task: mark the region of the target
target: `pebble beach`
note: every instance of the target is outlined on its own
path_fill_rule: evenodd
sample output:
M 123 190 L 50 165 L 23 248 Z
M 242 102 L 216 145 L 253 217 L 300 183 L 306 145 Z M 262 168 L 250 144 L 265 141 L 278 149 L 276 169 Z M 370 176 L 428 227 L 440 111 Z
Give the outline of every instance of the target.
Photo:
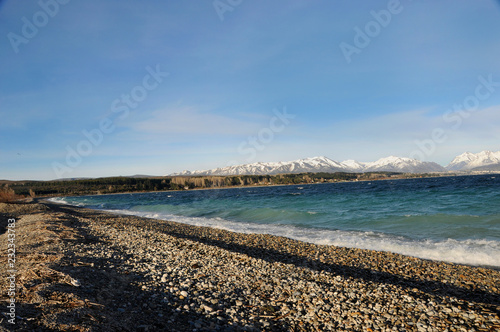
M 500 272 L 494 268 L 468 266 L 420 259 L 393 253 L 312 244 L 277 236 L 257 234 L 242 234 L 218 229 L 125 215 L 119 215 L 42 201 L 38 203 L 14 204 L 0 204 L 0 217 L 16 219 L 17 287 L 16 325 L 9 325 L 4 314 L 0 325 L 2 330 L 111 331 L 500 331 Z M 2 252 L 1 287 L 6 288 L 7 235 L 3 232 L 0 236 Z

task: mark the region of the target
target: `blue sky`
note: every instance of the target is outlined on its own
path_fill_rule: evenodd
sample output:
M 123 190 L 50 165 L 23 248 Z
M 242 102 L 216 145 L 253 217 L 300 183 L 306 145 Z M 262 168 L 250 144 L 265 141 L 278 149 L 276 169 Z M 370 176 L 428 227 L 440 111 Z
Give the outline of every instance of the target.
M 500 2 L 487 0 L 298 1 L 229 0 L 185 1 L 101 1 L 59 0 L 21 1 L 7 0 L 0 3 L 0 179 L 52 179 L 62 177 L 91 177 L 140 174 L 163 175 L 187 169 L 204 169 L 249 162 L 290 160 L 321 155 L 340 161 L 348 159 L 371 161 L 391 155 L 429 160 L 445 165 L 456 155 L 466 151 L 500 150 Z

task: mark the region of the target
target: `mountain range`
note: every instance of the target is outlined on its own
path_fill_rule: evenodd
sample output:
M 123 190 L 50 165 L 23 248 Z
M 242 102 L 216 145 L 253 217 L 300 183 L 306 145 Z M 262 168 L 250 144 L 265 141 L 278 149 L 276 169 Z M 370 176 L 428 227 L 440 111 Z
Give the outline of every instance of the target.
M 493 168 L 500 169 L 500 151 L 496 152 L 487 151 L 483 151 L 476 154 L 466 152 L 454 158 L 450 164 L 446 168 L 447 170 L 454 171 L 481 170 L 485 170 L 489 168 Z
M 424 161 L 408 158 L 391 156 L 372 162 L 360 162 L 353 160 L 348 160 L 341 162 L 335 161 L 326 157 L 316 157 L 284 162 L 261 162 L 218 168 L 209 170 L 185 171 L 170 175 L 218 175 L 222 176 L 229 175 L 268 175 L 290 173 L 319 172 L 380 172 L 425 173 L 455 171 L 500 171 L 500 152 L 483 151 L 476 154 L 466 152 L 454 158 L 450 164 L 445 167 L 433 162 Z

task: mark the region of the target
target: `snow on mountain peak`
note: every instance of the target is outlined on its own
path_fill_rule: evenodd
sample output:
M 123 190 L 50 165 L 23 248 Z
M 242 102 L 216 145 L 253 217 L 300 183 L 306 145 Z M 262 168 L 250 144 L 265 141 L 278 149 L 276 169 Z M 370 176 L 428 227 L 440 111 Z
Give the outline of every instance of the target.
M 345 168 L 356 172 L 361 171 L 365 168 L 366 163 L 362 163 L 355 160 L 346 160 L 342 162 L 341 161 L 341 165 L 345 167 Z
M 386 171 L 413 173 L 440 172 L 445 171 L 443 167 L 435 163 L 431 162 L 425 162 L 414 159 L 403 157 L 390 156 L 388 157 L 382 158 L 374 162 L 366 163 L 363 171 L 365 172 L 369 171 L 373 172 Z
M 390 157 L 381 158 L 378 160 L 374 162 L 373 162 L 369 164 L 376 165 L 385 165 L 393 163 L 399 163 L 412 162 L 417 161 L 417 160 L 404 157 L 388 156 Z
M 500 151 L 496 152 L 486 151 L 482 151 L 475 154 L 470 152 L 466 152 L 454 158 L 450 164 L 445 168 L 448 170 L 471 170 L 478 167 L 482 167 L 491 165 L 500 164 Z
M 425 162 L 405 157 L 401 157 L 391 156 L 379 159 L 373 162 L 360 162 L 353 160 L 347 160 L 340 162 L 321 156 L 306 158 L 293 161 L 283 162 L 257 162 L 250 164 L 232 166 L 200 171 L 185 171 L 178 173 L 172 175 L 244 175 L 260 175 L 294 173 L 317 172 L 380 172 L 384 171 L 391 172 L 414 173 L 443 172 L 447 170 L 454 171 L 471 170 L 478 168 L 491 166 L 500 168 L 500 152 L 483 151 L 475 154 L 470 152 L 466 152 L 454 158 L 452 162 L 445 168 L 433 162 Z
M 256 175 L 295 173 L 316 172 L 380 172 L 382 171 L 416 173 L 435 172 L 446 171 L 443 167 L 434 163 L 426 162 L 422 162 L 414 159 L 392 156 L 380 159 L 374 162 L 368 163 L 361 163 L 354 160 L 347 160 L 340 163 L 323 156 L 315 157 L 286 162 L 258 162 L 250 164 L 231 166 L 209 170 L 199 171 L 185 171 L 181 173 L 172 174 L 174 175 Z

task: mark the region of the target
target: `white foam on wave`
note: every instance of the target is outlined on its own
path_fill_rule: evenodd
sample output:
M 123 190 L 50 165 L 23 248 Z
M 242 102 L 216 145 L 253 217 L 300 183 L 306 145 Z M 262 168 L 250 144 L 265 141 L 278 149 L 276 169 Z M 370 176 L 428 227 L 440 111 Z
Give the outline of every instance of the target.
M 72 205 L 70 204 L 64 200 L 64 197 L 52 197 L 54 198 L 49 198 L 48 200 L 55 203 L 59 204 Z
M 74 206 L 85 207 L 86 205 L 87 204 L 74 202 L 69 202 L 64 199 L 67 197 L 54 197 L 47 199 L 50 201 L 59 204 L 70 205 Z
M 289 225 L 280 225 L 239 222 L 234 222 L 218 218 L 189 217 L 167 214 L 144 212 L 136 212 L 128 210 L 107 210 L 114 213 L 133 215 L 163 220 L 168 220 L 198 226 L 204 226 L 247 234 L 254 233 L 282 236 L 306 242 L 317 244 L 392 252 L 425 259 L 479 266 L 487 266 L 500 267 L 500 242 L 482 239 L 472 240 L 460 240 L 448 239 L 444 241 L 433 241 L 429 240 L 419 241 L 413 240 L 403 237 L 399 237 L 381 233 L 303 228 Z

